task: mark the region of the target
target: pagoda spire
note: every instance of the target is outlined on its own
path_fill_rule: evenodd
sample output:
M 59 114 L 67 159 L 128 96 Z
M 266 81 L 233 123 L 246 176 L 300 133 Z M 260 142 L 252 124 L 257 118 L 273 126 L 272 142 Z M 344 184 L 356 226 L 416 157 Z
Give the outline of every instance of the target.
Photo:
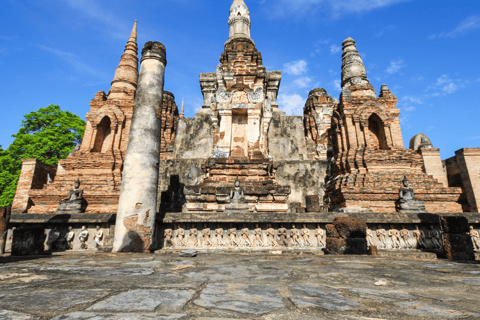
M 364 85 L 369 84 L 367 76 L 367 72 L 360 55 L 356 48 L 355 40 L 349 37 L 342 43 L 343 47 L 342 62 L 342 89 L 349 86 L 354 85 Z
M 229 24 L 229 39 L 236 38 L 250 38 L 250 30 L 251 26 L 250 13 L 248 8 L 243 0 L 235 0 L 232 5 L 230 9 Z
M 135 20 L 134 25 L 132 30 L 128 41 L 125 47 L 124 53 L 121 57 L 119 65 L 115 72 L 114 78 L 111 84 L 112 86 L 109 93 L 109 98 L 117 98 L 118 95 L 126 91 L 136 90 L 137 86 L 138 74 L 138 60 L 137 53 L 138 55 L 137 36 L 137 20 Z
M 182 104 L 181 109 L 180 118 L 184 118 L 184 97 L 182 100 Z

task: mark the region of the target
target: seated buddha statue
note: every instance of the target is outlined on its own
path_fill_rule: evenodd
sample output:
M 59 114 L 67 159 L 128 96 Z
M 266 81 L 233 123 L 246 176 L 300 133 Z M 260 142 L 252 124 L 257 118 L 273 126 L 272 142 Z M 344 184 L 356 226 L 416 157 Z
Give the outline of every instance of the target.
M 409 182 L 405 175 L 403 182 L 403 188 L 400 188 L 399 193 L 399 199 L 396 203 L 397 209 L 400 213 L 409 213 L 422 212 L 426 212 L 424 201 L 416 200 L 414 190 L 411 188 L 409 188 Z
M 237 177 L 233 187 L 230 192 L 230 196 L 227 203 L 226 208 L 228 210 L 248 210 L 248 205 L 245 201 L 244 190 L 240 185 L 240 181 L 238 177 L 237 175 Z
M 69 192 L 67 198 L 60 200 L 58 208 L 56 213 L 83 213 L 84 209 L 82 205 L 84 201 L 83 194 L 83 190 L 79 189 L 80 185 L 80 181 L 81 180 L 77 179 L 74 184 L 74 189 Z

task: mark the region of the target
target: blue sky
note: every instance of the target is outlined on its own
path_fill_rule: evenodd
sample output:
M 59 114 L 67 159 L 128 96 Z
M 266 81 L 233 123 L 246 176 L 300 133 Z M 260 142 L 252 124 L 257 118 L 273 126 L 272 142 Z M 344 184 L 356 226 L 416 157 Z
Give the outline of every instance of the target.
M 386 83 L 398 99 L 404 141 L 406 146 L 413 135 L 422 132 L 429 136 L 435 146 L 441 149 L 442 158 L 453 157 L 455 150 L 465 147 L 480 147 L 479 112 L 480 62 L 480 0 L 245 0 L 250 10 L 252 22 L 252 36 L 268 70 L 283 70 L 279 98 L 280 108 L 291 115 L 301 115 L 309 91 L 319 86 L 338 99 L 340 93 L 341 43 L 347 37 L 354 37 L 367 69 L 369 80 L 378 92 L 382 83 Z M 11 143 L 24 115 L 47 105 L 56 104 L 84 118 L 89 109 L 89 103 L 97 91 L 107 92 L 135 19 L 138 19 L 138 43 L 141 50 L 145 42 L 150 40 L 163 42 L 168 50 L 165 89 L 174 93 L 178 106 L 185 97 L 186 115 L 191 118 L 203 103 L 198 78 L 200 72 L 214 72 L 228 34 L 228 14 L 232 0 L 41 0 L 3 0 L 0 26 L 0 58 L 2 98 L 0 125 L 0 143 L 5 148 Z

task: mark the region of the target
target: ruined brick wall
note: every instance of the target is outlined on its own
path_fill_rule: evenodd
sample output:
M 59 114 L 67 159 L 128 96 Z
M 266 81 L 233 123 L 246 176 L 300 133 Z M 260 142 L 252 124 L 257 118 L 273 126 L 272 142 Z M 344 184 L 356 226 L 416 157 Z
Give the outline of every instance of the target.
M 231 89 L 253 91 L 260 81 L 263 80 L 264 90 L 265 92 L 267 83 L 265 82 L 266 71 L 263 66 L 261 53 L 256 49 L 253 40 L 246 38 L 230 39 L 225 45 L 225 49 L 220 58 L 220 62 L 222 63 L 222 71 L 231 74 L 231 77 L 224 79 L 227 92 L 233 90 Z
M 32 189 L 37 190 L 42 189 L 47 182 L 48 173 L 52 179 L 54 179 L 57 166 L 47 165 L 36 159 L 22 159 L 22 167 L 20 177 L 17 186 L 16 192 L 12 206 L 12 211 L 15 213 L 25 213 L 32 204 L 29 193 Z
M 471 212 L 480 212 L 480 148 L 464 148 L 455 152 L 459 171 L 462 178 L 462 182 L 468 201 L 470 208 Z
M 448 187 L 448 184 L 446 176 L 440 156 L 440 149 L 436 148 L 423 148 L 418 150 L 423 158 L 425 173 L 426 173 L 436 179 L 446 187 Z
M 171 159 L 173 155 L 173 151 L 175 139 L 175 136 L 177 128 L 177 124 L 179 117 L 178 107 L 175 102 L 175 96 L 170 92 L 164 90 L 163 97 L 163 101 L 161 107 L 161 142 L 160 159 Z
M 331 118 L 333 114 L 333 110 L 336 106 L 336 105 L 331 96 L 327 94 L 325 89 L 318 88 L 310 91 L 309 96 L 304 107 L 304 122 L 306 142 L 309 159 L 326 160 L 331 156 L 332 152 L 331 153 L 332 146 L 330 134 L 331 122 Z

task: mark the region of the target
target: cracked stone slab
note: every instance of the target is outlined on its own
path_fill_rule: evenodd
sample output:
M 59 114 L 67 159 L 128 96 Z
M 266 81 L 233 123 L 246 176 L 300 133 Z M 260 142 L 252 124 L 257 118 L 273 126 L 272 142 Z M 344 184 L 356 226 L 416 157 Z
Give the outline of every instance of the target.
M 99 278 L 123 277 L 142 276 L 147 276 L 153 274 L 154 270 L 150 268 L 114 267 L 43 267 L 36 270 L 42 271 L 53 272 L 57 273 L 62 272 L 66 273 L 69 276 L 85 276 Z
M 278 281 L 286 277 L 290 274 L 290 270 L 284 270 L 273 268 L 263 268 L 256 266 L 238 266 L 223 265 L 219 266 L 212 266 L 204 270 L 186 273 L 183 275 L 198 281 L 206 281 L 217 282 L 221 281 L 244 282 L 275 281 Z
M 44 291 L 38 291 L 29 293 L 8 295 L 3 297 L 0 301 L 0 308 L 11 308 L 29 310 L 65 310 L 80 304 L 93 302 L 107 295 L 109 291 L 103 290 L 92 289 L 90 290 L 66 290 Z
M 31 320 L 38 319 L 38 318 L 31 315 L 15 312 L 4 310 L 0 310 L 0 320 Z
M 196 291 L 192 290 L 144 290 L 141 289 L 124 292 L 97 303 L 86 310 L 89 311 L 111 311 L 120 312 L 125 311 L 156 312 L 179 312 L 189 300 L 191 300 Z
M 422 267 L 437 269 L 458 269 L 459 267 L 460 266 L 449 264 L 426 264 Z
M 283 300 L 280 295 L 279 291 L 276 286 L 268 285 L 238 285 L 215 283 L 213 284 L 208 284 L 206 288 L 202 290 L 198 299 L 194 301 L 195 304 L 206 308 L 213 308 L 218 309 L 258 315 L 270 312 L 284 307 Z
M 415 299 L 415 297 L 411 295 L 406 293 L 402 293 L 394 291 L 388 290 L 373 289 L 361 288 L 353 288 L 349 290 L 351 291 L 368 295 L 370 295 L 382 297 L 386 297 L 388 298 L 406 300 Z
M 400 306 L 400 310 L 405 313 L 414 316 L 433 316 L 449 318 L 457 318 L 461 316 L 465 316 L 465 314 L 455 309 L 456 307 L 443 304 L 428 303 L 418 302 L 406 302 L 397 304 Z
M 51 319 L 54 320 L 148 320 L 152 319 L 165 320 L 180 320 L 186 317 L 186 314 L 173 314 L 169 315 L 153 314 L 134 314 L 124 313 L 112 314 L 84 312 L 75 312 L 70 314 L 60 315 Z
M 480 278 L 465 278 L 461 280 L 462 282 L 471 284 L 476 285 L 480 285 Z
M 164 266 L 164 263 L 159 261 L 152 261 L 144 262 L 140 261 L 137 261 L 133 262 L 128 262 L 124 264 L 128 266 L 131 265 L 136 265 L 144 267 L 154 268 L 158 268 L 159 267 Z
M 362 304 L 358 303 L 343 296 L 324 287 L 313 285 L 298 285 L 294 284 L 289 286 L 292 295 L 291 299 L 296 306 L 300 308 L 313 307 L 319 307 L 330 310 L 341 311 L 360 309 L 366 307 Z

